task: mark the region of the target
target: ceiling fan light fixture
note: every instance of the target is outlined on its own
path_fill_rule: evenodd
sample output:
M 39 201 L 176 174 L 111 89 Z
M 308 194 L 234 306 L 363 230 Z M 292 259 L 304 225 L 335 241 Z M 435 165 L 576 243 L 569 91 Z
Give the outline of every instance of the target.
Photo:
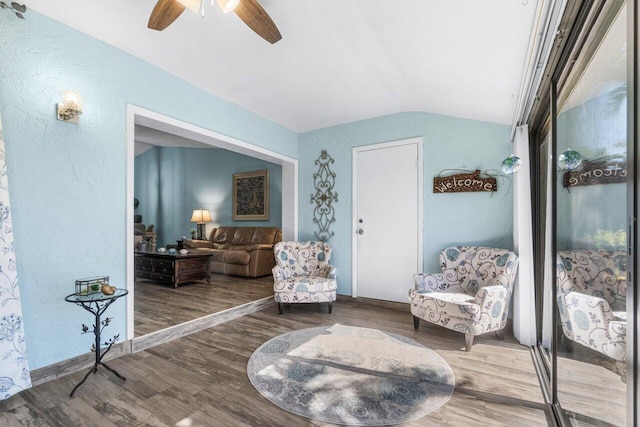
M 188 9 L 195 14 L 199 14 L 202 9 L 202 0 L 175 0 L 177 1 Z
M 217 0 L 217 3 L 220 8 L 224 14 L 227 14 L 233 11 L 238 5 L 240 1 L 241 0 Z

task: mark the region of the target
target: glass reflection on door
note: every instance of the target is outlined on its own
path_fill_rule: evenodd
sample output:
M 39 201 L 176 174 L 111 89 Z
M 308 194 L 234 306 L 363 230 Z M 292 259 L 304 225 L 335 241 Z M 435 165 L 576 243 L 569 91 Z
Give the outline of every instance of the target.
M 606 30 L 586 60 L 578 61 L 558 95 L 556 126 L 556 158 L 553 165 L 556 175 L 556 281 L 556 317 L 557 393 L 559 402 L 572 425 L 626 425 L 626 332 L 627 224 L 626 149 L 627 145 L 626 106 L 627 87 L 626 66 L 626 7 L 621 7 L 604 25 Z

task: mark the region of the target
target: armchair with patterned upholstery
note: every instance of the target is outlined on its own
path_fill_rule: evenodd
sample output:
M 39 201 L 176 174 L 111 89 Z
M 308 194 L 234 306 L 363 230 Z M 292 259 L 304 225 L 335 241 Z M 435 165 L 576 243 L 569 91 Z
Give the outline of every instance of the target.
M 507 250 L 484 247 L 456 246 L 443 249 L 439 256 L 442 273 L 432 274 L 414 274 L 415 289 L 409 290 L 409 298 L 416 331 L 421 319 L 465 334 L 465 350 L 470 351 L 475 336 L 495 331 L 499 338 L 503 337 L 501 330 L 505 327 L 518 263 L 517 255 Z
M 575 250 L 571 251 L 560 251 L 557 255 L 557 301 L 563 333 L 570 340 L 597 351 L 619 361 L 626 360 L 626 263 L 627 257 L 624 252 L 610 252 L 602 250 Z
M 332 249 L 330 245 L 324 242 L 311 241 L 307 242 L 285 241 L 275 244 L 274 251 L 276 266 L 272 269 L 274 280 L 274 297 L 278 305 L 279 313 L 283 314 L 283 303 L 313 303 L 328 302 L 330 314 L 332 310 L 332 302 L 336 300 L 336 268 L 329 265 Z

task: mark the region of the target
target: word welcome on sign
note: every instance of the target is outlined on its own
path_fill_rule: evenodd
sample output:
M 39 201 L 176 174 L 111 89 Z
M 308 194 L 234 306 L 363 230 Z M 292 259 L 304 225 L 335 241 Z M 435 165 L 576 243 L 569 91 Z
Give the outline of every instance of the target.
M 616 183 L 624 183 L 627 179 L 627 170 L 626 163 L 622 162 L 593 162 L 583 161 L 582 168 L 578 171 L 566 171 L 563 177 L 563 187 L 571 187 L 592 185 Z
M 439 193 L 464 192 L 492 192 L 497 191 L 497 182 L 495 178 L 489 177 L 481 177 L 478 169 L 474 173 L 466 174 L 458 174 L 445 177 L 434 177 L 434 184 L 433 193 Z

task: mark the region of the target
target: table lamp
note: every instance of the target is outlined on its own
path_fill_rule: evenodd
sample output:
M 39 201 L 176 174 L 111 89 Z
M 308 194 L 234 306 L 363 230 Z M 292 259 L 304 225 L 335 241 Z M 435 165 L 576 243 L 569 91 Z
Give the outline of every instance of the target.
M 209 211 L 206 209 L 198 209 L 194 210 L 191 218 L 191 222 L 197 222 L 197 231 L 196 240 L 205 240 L 206 228 L 205 222 L 211 222 L 211 217 Z

